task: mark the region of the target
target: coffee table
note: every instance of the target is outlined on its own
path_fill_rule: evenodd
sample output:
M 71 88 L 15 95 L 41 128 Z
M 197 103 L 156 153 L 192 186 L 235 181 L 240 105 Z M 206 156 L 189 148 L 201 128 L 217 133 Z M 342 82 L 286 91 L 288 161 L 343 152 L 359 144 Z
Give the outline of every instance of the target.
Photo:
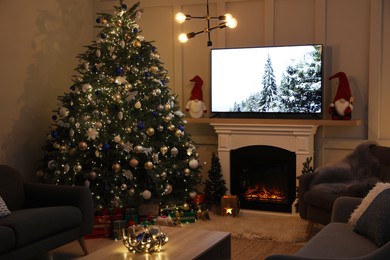
M 162 260 L 188 260 L 195 259 L 200 260 L 215 259 L 231 259 L 231 234 L 227 232 L 205 230 L 188 228 L 172 227 L 161 226 L 161 231 L 167 234 L 169 240 L 163 247 L 161 251 L 149 254 L 145 253 L 130 253 L 121 240 L 115 241 L 111 244 L 96 251 L 82 258 L 84 260 L 108 259 L 115 260 L 130 259 L 134 260 L 143 259 L 151 260 L 155 259 Z

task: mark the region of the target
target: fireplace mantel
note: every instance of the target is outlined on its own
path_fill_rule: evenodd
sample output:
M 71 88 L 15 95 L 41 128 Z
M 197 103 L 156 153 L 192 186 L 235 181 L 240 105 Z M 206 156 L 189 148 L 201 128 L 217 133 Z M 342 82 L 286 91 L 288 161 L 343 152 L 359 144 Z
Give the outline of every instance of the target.
M 314 136 L 319 125 L 309 124 L 300 125 L 288 124 L 264 124 L 210 123 L 214 128 L 218 136 L 218 153 L 220 160 L 223 175 L 229 192 L 230 192 L 230 150 L 253 145 L 264 145 L 278 147 L 295 153 L 296 155 L 297 176 L 299 176 L 303 168 L 303 164 L 308 157 L 313 157 L 314 151 Z

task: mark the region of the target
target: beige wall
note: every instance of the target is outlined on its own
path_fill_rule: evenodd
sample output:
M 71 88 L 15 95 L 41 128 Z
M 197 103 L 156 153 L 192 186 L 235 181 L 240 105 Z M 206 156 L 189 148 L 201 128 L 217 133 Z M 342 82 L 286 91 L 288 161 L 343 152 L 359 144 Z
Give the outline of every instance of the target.
M 0 102 L 1 106 L 0 115 L 0 163 L 14 166 L 30 179 L 34 180 L 37 162 L 43 155 L 41 148 L 45 141 L 52 110 L 56 107 L 57 96 L 67 91 L 72 83 L 71 78 L 77 63 L 76 55 L 83 52 L 83 46 L 90 43 L 93 38 L 92 29 L 94 19 L 93 0 L 61 0 L 17 1 L 5 0 L 0 2 L 0 29 L 1 33 L 0 54 Z
M 320 127 L 316 137 L 316 163 L 321 164 L 334 161 L 343 156 L 363 140 L 369 139 L 378 140 L 383 144 L 390 145 L 390 121 L 387 114 L 389 110 L 390 82 L 390 33 L 390 1 L 384 0 L 209 0 L 211 14 L 216 16 L 230 11 L 239 21 L 238 27 L 234 30 L 218 30 L 212 33 L 213 47 L 230 47 L 311 43 L 316 42 L 326 45 L 325 77 L 342 70 L 349 76 L 352 92 L 356 99 L 353 118 L 362 120 L 362 127 Z M 112 12 L 112 6 L 119 3 L 115 0 L 47 0 L 18 2 L 7 0 L 0 2 L 0 22 L 2 37 L 0 52 L 1 61 L 0 80 L 1 127 L 0 132 L 0 162 L 12 165 L 33 178 L 37 160 L 43 157 L 40 148 L 44 142 L 52 110 L 55 106 L 57 96 L 67 91 L 71 83 L 71 76 L 77 63 L 76 55 L 84 51 L 83 46 L 93 40 L 96 32 L 93 28 L 96 11 Z M 205 82 L 203 91 L 205 102 L 209 106 L 209 49 L 206 45 L 205 35 L 200 35 L 183 46 L 176 40 L 178 33 L 204 29 L 203 21 L 193 21 L 178 25 L 173 20 L 174 13 L 181 11 L 194 15 L 205 15 L 205 0 L 143 0 L 140 5 L 144 12 L 139 22 L 146 40 L 153 40 L 171 77 L 171 87 L 180 98 L 183 106 L 188 101 L 191 90 L 189 79 L 199 74 Z M 190 125 L 187 129 L 198 143 L 201 162 L 208 164 L 217 142 L 213 129 L 207 125 Z M 337 86 L 336 82 L 325 82 L 325 103 L 330 103 Z M 127 0 L 126 4 L 130 6 L 137 1 Z M 210 167 L 206 164 L 205 171 Z

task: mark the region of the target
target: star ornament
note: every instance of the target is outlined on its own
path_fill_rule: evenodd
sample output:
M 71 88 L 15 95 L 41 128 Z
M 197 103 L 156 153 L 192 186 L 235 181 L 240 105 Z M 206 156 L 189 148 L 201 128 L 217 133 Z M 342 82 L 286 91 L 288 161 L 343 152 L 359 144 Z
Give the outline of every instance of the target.
M 227 207 L 225 209 L 225 215 L 233 215 L 233 208 Z
M 128 153 L 130 153 L 133 149 L 133 144 L 129 142 L 126 142 L 123 146 L 123 151 L 124 151 Z
M 96 140 L 97 137 L 98 139 L 99 133 L 95 128 L 89 128 L 86 132 L 85 136 L 86 136 L 88 140 Z
M 128 92 L 127 94 L 126 101 L 130 102 L 130 101 L 135 99 L 135 98 L 138 93 L 138 91 L 134 91 L 132 92 Z

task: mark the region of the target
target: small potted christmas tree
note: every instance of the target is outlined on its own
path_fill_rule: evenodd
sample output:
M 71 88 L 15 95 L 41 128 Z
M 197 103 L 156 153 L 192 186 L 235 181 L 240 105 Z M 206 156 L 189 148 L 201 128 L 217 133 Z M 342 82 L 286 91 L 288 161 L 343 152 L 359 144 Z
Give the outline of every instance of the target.
M 227 190 L 225 181 L 221 172 L 221 166 L 219 158 L 214 152 L 211 159 L 211 167 L 208 173 L 208 179 L 204 182 L 205 188 L 204 186 L 204 191 L 206 198 L 207 203 L 209 207 L 212 211 L 214 213 L 220 214 L 220 209 L 221 197 L 225 195 Z

